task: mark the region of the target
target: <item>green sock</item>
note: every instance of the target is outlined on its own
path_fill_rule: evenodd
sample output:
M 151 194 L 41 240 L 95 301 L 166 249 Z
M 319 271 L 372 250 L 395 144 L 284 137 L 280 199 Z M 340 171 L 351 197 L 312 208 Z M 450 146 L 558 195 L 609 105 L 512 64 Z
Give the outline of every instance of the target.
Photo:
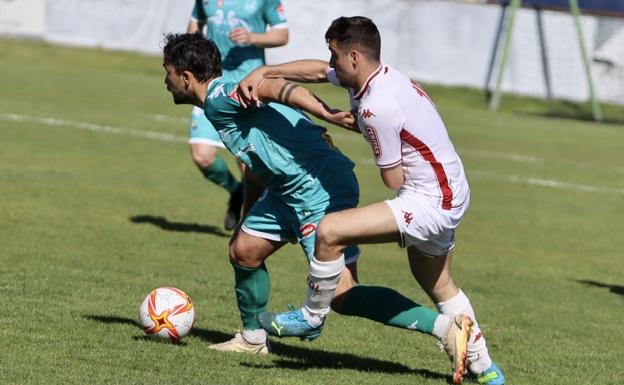
M 260 313 L 266 311 L 266 306 L 268 301 L 270 288 L 270 278 L 264 262 L 259 268 L 252 269 L 244 268 L 233 264 L 235 275 L 235 289 L 237 301 L 244 329 L 251 330 L 259 329 L 260 327 L 257 321 L 256 316 Z
M 392 289 L 383 287 L 357 285 L 347 292 L 342 308 L 336 311 L 341 314 L 366 318 L 375 321 L 383 323 L 390 326 L 413 330 L 432 335 L 434 324 L 437 317 L 438 313 L 412 301 L 396 291 Z
M 226 163 L 220 155 L 216 155 L 215 161 L 213 163 L 209 168 L 205 169 L 200 169 L 205 178 L 220 186 L 224 188 L 231 194 L 232 194 L 236 191 L 240 184 L 232 174 L 229 170 Z

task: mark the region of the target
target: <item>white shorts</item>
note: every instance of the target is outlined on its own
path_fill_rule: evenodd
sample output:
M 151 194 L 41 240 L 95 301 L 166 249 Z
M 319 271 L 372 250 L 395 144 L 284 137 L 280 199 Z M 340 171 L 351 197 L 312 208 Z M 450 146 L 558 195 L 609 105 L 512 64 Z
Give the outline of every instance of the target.
M 454 207 L 450 210 L 444 210 L 422 194 L 402 189 L 395 199 L 385 201 L 392 211 L 401 234 L 402 242 L 401 247 L 415 246 L 423 254 L 434 257 L 446 255 L 454 246 L 454 237 L 455 229 L 459 224 L 463 215 L 469 204 L 469 198 L 459 207 Z

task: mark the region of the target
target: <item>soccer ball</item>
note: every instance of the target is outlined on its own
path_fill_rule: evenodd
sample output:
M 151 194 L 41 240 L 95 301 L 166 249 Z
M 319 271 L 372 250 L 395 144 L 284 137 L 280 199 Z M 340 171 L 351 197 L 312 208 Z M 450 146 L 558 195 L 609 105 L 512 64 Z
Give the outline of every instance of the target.
M 162 287 L 153 290 L 149 293 L 140 306 L 139 319 L 141 325 L 146 334 L 157 338 L 175 343 L 178 342 L 189 333 L 194 323 L 195 315 L 195 310 L 192 302 L 189 296 L 181 290 L 173 287 Z

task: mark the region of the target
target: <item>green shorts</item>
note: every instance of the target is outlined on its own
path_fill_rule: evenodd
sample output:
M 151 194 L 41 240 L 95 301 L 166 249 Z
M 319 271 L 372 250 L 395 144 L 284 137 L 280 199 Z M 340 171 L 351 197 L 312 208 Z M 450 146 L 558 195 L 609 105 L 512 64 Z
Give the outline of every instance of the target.
M 312 209 L 305 208 L 297 209 L 283 203 L 276 195 L 266 191 L 254 205 L 245 219 L 242 226 L 242 230 L 251 235 L 274 241 L 283 242 L 299 243 L 309 261 L 313 258 L 314 254 L 316 234 L 316 229 L 322 218 L 327 214 L 333 212 L 356 207 L 358 203 L 357 183 L 353 197 L 343 197 L 338 202 L 332 201 Z M 357 261 L 361 252 L 357 245 L 347 247 L 344 251 L 345 263 L 349 264 Z

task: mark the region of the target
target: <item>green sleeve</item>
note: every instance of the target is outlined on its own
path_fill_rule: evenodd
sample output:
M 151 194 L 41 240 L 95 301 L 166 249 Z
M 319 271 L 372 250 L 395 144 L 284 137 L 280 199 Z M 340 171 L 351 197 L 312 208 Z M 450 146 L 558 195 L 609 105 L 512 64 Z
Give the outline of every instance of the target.
M 280 0 L 268 0 L 264 2 L 263 11 L 263 17 L 268 25 L 273 26 L 286 23 L 287 21 L 284 10 L 284 8 Z

